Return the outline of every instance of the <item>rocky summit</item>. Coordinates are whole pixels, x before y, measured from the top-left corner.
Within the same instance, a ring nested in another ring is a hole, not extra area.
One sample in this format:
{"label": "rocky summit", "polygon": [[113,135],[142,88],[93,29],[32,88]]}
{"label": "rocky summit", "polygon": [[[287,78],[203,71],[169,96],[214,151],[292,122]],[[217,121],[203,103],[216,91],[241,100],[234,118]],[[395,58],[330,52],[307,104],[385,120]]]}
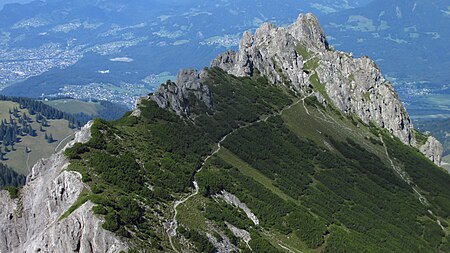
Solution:
{"label": "rocky summit", "polygon": [[[265,24],[256,31],[254,35],[246,32],[241,40],[239,52],[226,52],[213,61],[212,66],[217,66],[236,76],[251,76],[256,68],[273,82],[287,85],[293,90],[303,94],[314,92],[323,104],[330,103],[346,114],[355,114],[366,123],[373,122],[383,128],[387,129],[406,144],[415,145],[414,130],[407,112],[396,94],[392,86],[382,75],[375,62],[366,57],[354,59],[350,54],[333,50],[328,44],[324,33],[315,17],[311,14],[301,14],[295,23],[286,28],[278,28],[270,24]],[[429,152],[439,152],[439,149],[434,149]],[[436,159],[437,165],[441,162]]]}
{"label": "rocky summit", "polygon": [[316,18],[310,14],[301,14],[295,23],[285,28],[264,23],[254,34],[245,32],[238,52],[228,51],[220,55],[204,71],[180,70],[175,82],[167,81],[155,92],[140,100],[136,109],[117,121],[109,122],[99,120],[89,123],[63,151],[37,163],[23,188],[14,196],[4,191],[0,193],[0,252],[327,252],[450,252],[449,224],[450,218],[450,176],[440,168],[442,146],[435,138],[422,134],[415,130],[405,109],[391,85],[382,75],[374,62],[366,57],[355,59],[350,54],[334,50],[329,44]]}

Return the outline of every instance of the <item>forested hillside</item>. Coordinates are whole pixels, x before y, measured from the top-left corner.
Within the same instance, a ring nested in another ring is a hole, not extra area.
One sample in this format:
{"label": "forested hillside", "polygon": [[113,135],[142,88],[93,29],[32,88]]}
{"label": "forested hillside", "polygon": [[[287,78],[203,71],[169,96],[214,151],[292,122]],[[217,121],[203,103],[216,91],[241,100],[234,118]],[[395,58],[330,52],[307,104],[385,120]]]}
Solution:
{"label": "forested hillside", "polygon": [[[70,169],[81,173],[86,184],[90,186],[62,218],[63,219],[88,200],[95,202],[94,213],[104,218],[103,228],[114,232],[130,242],[133,248],[139,251],[156,252],[180,251],[205,252],[225,251],[262,252],[449,252],[450,247],[448,222],[450,218],[450,176],[414,148],[405,145],[387,131],[370,124],[365,124],[353,114],[344,115],[331,105],[323,106],[311,93],[305,96],[294,93],[284,86],[272,84],[257,72],[251,77],[235,77],[218,68],[209,68],[203,84],[209,86],[212,103],[211,108],[193,92],[182,104],[190,110],[190,117],[179,116],[170,110],[162,109],[151,99],[141,101],[138,114],[128,114],[114,122],[96,120],[91,129],[93,138],[86,144],[77,144],[65,153],[71,160]],[[169,81],[164,87],[169,89]]]}

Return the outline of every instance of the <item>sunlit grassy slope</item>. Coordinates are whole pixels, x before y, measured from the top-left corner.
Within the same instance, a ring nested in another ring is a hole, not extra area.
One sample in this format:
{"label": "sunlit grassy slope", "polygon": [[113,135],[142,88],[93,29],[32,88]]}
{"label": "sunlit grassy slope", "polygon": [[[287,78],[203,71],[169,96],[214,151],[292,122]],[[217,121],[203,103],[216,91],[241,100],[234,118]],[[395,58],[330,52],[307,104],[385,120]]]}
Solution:
{"label": "sunlit grassy slope", "polygon": [[[40,124],[36,122],[36,118],[35,115],[31,115],[27,109],[20,109],[20,114],[24,112],[31,117],[33,121],[32,126],[35,131],[36,129],[37,136],[35,137],[28,136],[20,137],[21,138],[20,142],[15,145],[15,151],[10,152],[5,155],[6,160],[1,162],[6,164],[11,168],[20,173],[26,175],[34,164],[41,158],[47,158],[56,151],[61,149],[71,138],[75,130],[68,128],[68,121],[64,120],[49,120],[49,127],[44,127],[45,132],[39,132]],[[6,119],[9,120],[9,110],[16,107],[19,108],[19,104],[17,103],[6,101],[0,101],[0,120]],[[47,142],[44,137],[45,133],[52,134],[55,141],[51,143]],[[26,154],[26,146],[32,151],[30,153]]]}

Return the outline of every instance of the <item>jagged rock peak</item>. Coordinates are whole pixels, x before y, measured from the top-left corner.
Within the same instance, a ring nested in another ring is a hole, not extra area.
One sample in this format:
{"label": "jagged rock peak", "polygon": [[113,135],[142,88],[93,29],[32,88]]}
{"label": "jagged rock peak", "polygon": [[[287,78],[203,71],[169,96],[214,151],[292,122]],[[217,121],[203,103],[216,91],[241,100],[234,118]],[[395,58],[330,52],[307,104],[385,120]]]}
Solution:
{"label": "jagged rock peak", "polygon": [[323,51],[329,49],[329,45],[324,32],[320,25],[320,24],[316,17],[310,13],[305,14],[300,14],[296,21],[288,27],[289,33],[296,39],[304,44],[309,48],[318,50]]}
{"label": "jagged rock peak", "polygon": [[192,69],[185,69],[178,72],[176,83],[169,81],[166,82],[166,84],[162,84],[158,90],[152,94],[150,98],[154,100],[160,108],[169,108],[181,116],[190,116],[191,112],[189,96],[194,95],[196,99],[205,104],[208,108],[212,107],[211,93],[207,85],[202,84],[207,75],[207,72],[203,70],[199,72]]}
{"label": "jagged rock peak", "polygon": [[[76,202],[81,193],[86,188],[81,179],[81,175],[77,172],[65,170],[69,164],[62,151],[47,159],[43,159],[34,165],[32,171],[28,177],[26,185],[22,188],[18,199],[11,199],[7,191],[0,191],[0,202],[2,206],[0,210],[0,252],[63,252],[110,253],[128,249],[127,245],[111,232],[102,229],[102,221],[91,212],[93,205],[89,200],[66,218],[61,218],[64,213]],[[91,122],[76,134],[76,139],[65,147],[71,147],[75,142],[87,142],[90,138],[90,132]]]}
{"label": "jagged rock peak", "polygon": [[[238,52],[230,50],[221,54],[211,62],[211,67],[218,67],[230,74],[241,77],[246,76],[252,76],[255,70],[265,76],[274,84],[285,85],[299,95],[314,94],[323,105],[331,105],[348,115],[356,115],[366,124],[373,123],[382,128],[386,129],[404,143],[419,148],[416,143],[413,126],[404,106],[395,92],[392,86],[382,75],[375,62],[367,57],[353,58],[351,54],[334,50],[328,43],[325,35],[316,17],[309,13],[299,15],[298,19],[288,27],[277,27],[270,23],[265,23],[258,28],[253,35],[249,32],[244,33],[240,42]],[[191,109],[189,105],[189,95],[193,94],[208,107],[212,107],[211,95],[208,87],[202,84],[203,79],[206,74],[205,70],[199,73],[193,70],[182,70],[178,75],[176,83],[168,82],[150,97],[162,108],[169,108],[181,116],[191,116]],[[427,157],[441,157],[440,151],[435,144],[427,148]]]}
{"label": "jagged rock peak", "polygon": [[300,94],[315,92],[324,104],[332,104],[344,113],[358,115],[365,123],[374,122],[379,126],[387,129],[407,144],[414,144],[413,127],[405,109],[392,87],[384,78],[374,62],[366,57],[355,59],[350,54],[336,51],[329,47],[325,35],[316,18],[311,14],[300,14],[296,22],[286,28],[282,27],[278,28],[271,24],[267,23],[258,28],[253,36],[248,32],[244,33],[238,52],[228,51],[218,56],[210,65],[221,68],[230,74],[238,76],[251,76],[256,68],[274,83],[287,86]]}

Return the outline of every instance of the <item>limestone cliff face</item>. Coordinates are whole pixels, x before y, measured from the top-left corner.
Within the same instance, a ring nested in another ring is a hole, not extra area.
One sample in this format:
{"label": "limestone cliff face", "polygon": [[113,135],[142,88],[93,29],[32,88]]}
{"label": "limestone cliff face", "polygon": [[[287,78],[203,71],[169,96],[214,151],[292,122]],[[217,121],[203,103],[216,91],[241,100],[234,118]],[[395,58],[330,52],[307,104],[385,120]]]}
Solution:
{"label": "limestone cliff face", "polygon": [[175,83],[169,81],[165,84],[161,85],[160,88],[150,97],[162,108],[168,108],[180,115],[187,116],[191,116],[191,109],[189,103],[189,97],[194,96],[198,100],[204,103],[207,107],[211,108],[212,106],[211,94],[208,86],[202,84],[202,80],[207,76],[205,71],[198,72],[195,70],[190,69],[188,70],[181,70],[177,75],[177,79]]}
{"label": "limestone cliff face", "polygon": [[[76,172],[65,170],[69,164],[62,151],[47,159],[43,159],[34,166],[26,184],[21,191],[19,199],[10,199],[8,191],[0,191],[0,253],[13,252],[85,252],[89,253],[100,252],[117,252],[127,249],[127,245],[111,233],[101,228],[102,221],[91,213],[93,203],[87,202],[66,218],[60,220],[61,216],[74,204],[85,187],[81,180],[81,175]],[[90,123],[76,134],[75,140],[68,144],[66,148],[77,142],[86,143],[90,137]]]}
{"label": "limestone cliff face", "polygon": [[[324,33],[315,17],[311,14],[301,14],[295,23],[287,27],[279,27],[266,23],[256,30],[254,35],[247,32],[243,35],[238,52],[228,51],[220,55],[210,64],[214,67],[218,67],[236,76],[251,76],[257,70],[269,78],[272,82],[282,85],[286,85],[298,94],[314,93],[323,104],[331,104],[346,114],[352,114],[360,117],[363,122],[367,123],[372,122],[389,131],[407,145],[416,146],[413,125],[403,105],[389,82],[384,78],[374,62],[366,57],[354,59],[350,54],[334,50],[328,45]],[[436,164],[440,158],[439,149],[429,147],[427,157],[435,157]]]}
{"label": "limestone cliff face", "polygon": [[433,136],[429,136],[426,143],[419,148],[422,153],[432,161],[436,164],[440,166],[442,161],[443,147],[441,143],[434,137]]}

